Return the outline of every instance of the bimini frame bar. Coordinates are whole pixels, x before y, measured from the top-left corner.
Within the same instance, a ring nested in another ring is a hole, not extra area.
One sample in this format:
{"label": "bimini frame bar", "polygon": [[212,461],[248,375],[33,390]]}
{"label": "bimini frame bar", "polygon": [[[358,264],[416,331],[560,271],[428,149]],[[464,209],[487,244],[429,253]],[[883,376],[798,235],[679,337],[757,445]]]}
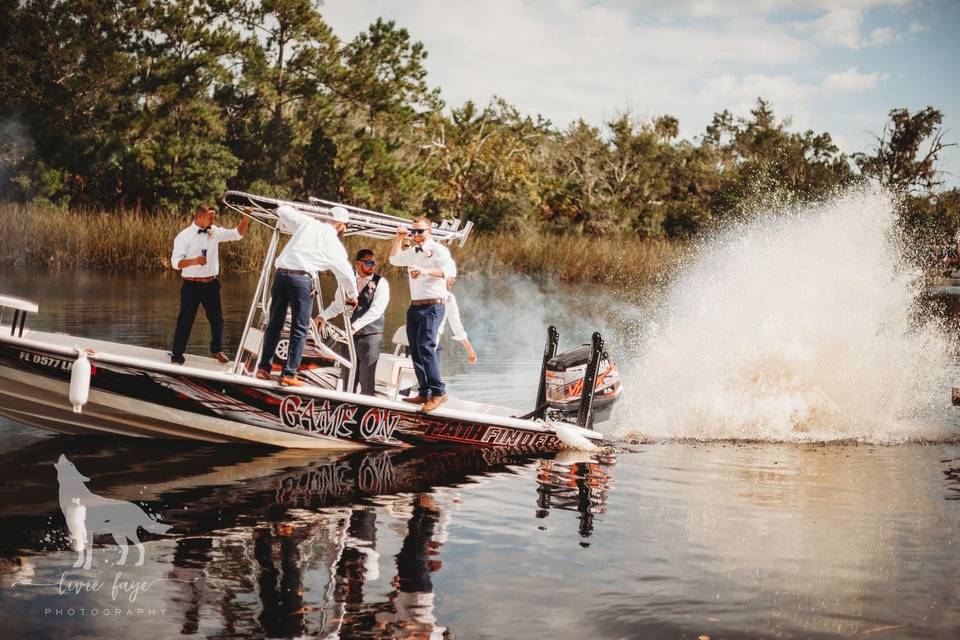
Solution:
{"label": "bimini frame bar", "polygon": [[[271,228],[275,228],[277,217],[275,213],[276,208],[282,205],[292,206],[301,213],[326,221],[330,220],[330,210],[337,205],[348,211],[350,219],[346,226],[346,235],[357,235],[377,239],[393,239],[398,229],[407,227],[411,224],[411,220],[354,206],[311,197],[309,203],[279,199],[237,191],[228,191],[224,194],[223,202],[229,208],[242,214],[244,208],[251,208],[251,218]],[[433,239],[446,243],[457,243],[461,246],[465,243],[473,227],[473,223],[468,221],[462,225],[460,219],[450,219],[434,225],[432,232]]]}
{"label": "bimini frame bar", "polygon": [[[357,235],[377,239],[393,239],[398,229],[407,227],[411,221],[404,218],[325,200],[311,198],[309,203],[285,200],[238,191],[226,191],[222,199],[226,207],[252,219],[270,230],[270,239],[258,283],[248,313],[240,345],[246,345],[250,329],[254,324],[258,310],[263,318],[268,314],[270,302],[270,274],[279,243],[279,235],[284,231],[278,223],[277,208],[282,205],[291,206],[301,213],[322,221],[331,221],[330,210],[337,205],[347,210],[350,218],[346,225],[346,235]],[[328,356],[349,368],[347,388],[352,390],[356,375],[356,353],[352,338],[349,307],[343,303],[343,293],[338,289],[335,295],[341,303],[346,336],[347,358],[329,349],[320,339],[315,326],[311,323],[310,331],[318,348]],[[468,221],[462,227],[459,219],[451,219],[434,226],[432,233],[434,239],[441,242],[464,244],[474,225]],[[242,374],[253,375],[242,368],[242,347],[234,361],[234,371]],[[315,281],[314,294],[317,305],[323,309],[319,283]]]}

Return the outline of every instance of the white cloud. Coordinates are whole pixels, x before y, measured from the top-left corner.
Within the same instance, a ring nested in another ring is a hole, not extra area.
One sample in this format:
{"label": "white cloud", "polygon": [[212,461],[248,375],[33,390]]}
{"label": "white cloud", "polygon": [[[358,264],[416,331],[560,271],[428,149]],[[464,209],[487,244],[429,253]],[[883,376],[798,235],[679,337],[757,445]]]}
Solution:
{"label": "white cloud", "polygon": [[783,11],[798,13],[817,13],[834,10],[868,10],[880,7],[903,7],[914,4],[917,0],[613,0],[612,4],[619,6],[652,13],[660,17],[672,18],[679,14],[695,18],[739,17],[748,16],[764,16]]}
{"label": "white cloud", "polygon": [[826,43],[846,47],[852,49],[860,48],[861,42],[860,30],[863,20],[863,16],[860,10],[844,8],[829,11],[820,18],[812,23],[809,27],[818,39]]}
{"label": "white cloud", "polygon": [[826,91],[833,92],[856,92],[865,91],[873,88],[888,78],[888,74],[882,73],[861,73],[853,67],[842,72],[830,73],[824,79],[820,87]]}
{"label": "white cloud", "polygon": [[888,44],[894,40],[896,36],[894,29],[887,27],[873,29],[863,43],[867,46],[882,46]]}
{"label": "white cloud", "polygon": [[916,34],[930,31],[930,27],[921,23],[917,21],[912,21],[909,25],[908,29],[908,33],[912,34]]}
{"label": "white cloud", "polygon": [[[910,0],[566,0],[548,3],[531,0],[490,0],[483,2],[428,0],[329,0],[321,11],[341,38],[348,40],[380,16],[394,20],[426,45],[429,83],[442,88],[444,100],[453,107],[469,99],[482,104],[498,94],[527,114],[542,113],[561,129],[580,116],[596,126],[629,107],[640,117],[669,113],[680,119],[682,137],[700,134],[714,112],[727,108],[741,115],[749,111],[760,96],[770,100],[779,116],[792,116],[795,128],[825,129],[854,141],[864,138],[861,126],[844,119],[846,110],[877,113],[883,119],[892,104],[875,90],[890,78],[871,61],[871,48],[898,41],[898,33],[919,32],[924,25],[909,26],[910,15],[898,10],[888,25],[874,28],[872,8],[905,6]],[[843,48],[839,52],[823,43]]]}
{"label": "white cloud", "polygon": [[826,44],[843,47],[854,50],[864,47],[877,47],[889,44],[898,38],[896,31],[890,26],[873,28],[865,37],[861,32],[865,15],[865,9],[850,7],[840,7],[831,9],[815,21],[797,25],[799,32],[811,33],[816,39]]}
{"label": "white cloud", "polygon": [[862,73],[853,68],[841,72],[827,74],[820,81],[805,82],[791,75],[770,75],[753,73],[738,77],[726,74],[707,80],[697,93],[697,101],[708,108],[722,105],[737,113],[746,114],[756,103],[757,98],[763,98],[771,102],[778,113],[789,114],[795,128],[817,128],[812,116],[814,104],[823,104],[839,94],[850,94],[870,90],[885,80],[888,75],[879,73]]}

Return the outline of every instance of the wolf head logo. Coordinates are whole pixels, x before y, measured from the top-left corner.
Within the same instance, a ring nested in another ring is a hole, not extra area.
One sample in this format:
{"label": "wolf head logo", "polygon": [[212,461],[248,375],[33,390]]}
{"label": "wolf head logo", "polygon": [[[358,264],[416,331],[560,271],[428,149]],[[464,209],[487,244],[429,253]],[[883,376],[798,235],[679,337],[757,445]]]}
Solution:
{"label": "wolf head logo", "polygon": [[138,537],[138,529],[142,528],[152,533],[163,534],[172,526],[153,519],[137,505],[131,502],[106,498],[92,493],[85,485],[90,479],[81,474],[74,464],[61,454],[57,462],[53,464],[57,471],[59,487],[59,501],[75,550],[79,555],[73,566],[91,569],[93,538],[97,533],[110,534],[121,549],[120,566],[125,564],[128,552],[128,541],[134,542],[140,556],[135,566],[143,566],[145,549]]}

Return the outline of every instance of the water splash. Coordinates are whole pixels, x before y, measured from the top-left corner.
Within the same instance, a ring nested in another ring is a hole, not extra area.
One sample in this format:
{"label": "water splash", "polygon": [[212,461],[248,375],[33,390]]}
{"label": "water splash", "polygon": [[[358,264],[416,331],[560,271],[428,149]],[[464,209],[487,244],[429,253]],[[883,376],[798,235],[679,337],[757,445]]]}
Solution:
{"label": "water splash", "polygon": [[848,192],[827,203],[798,210],[777,210],[712,239],[681,273],[669,291],[657,320],[646,331],[646,347],[627,373],[624,404],[617,436],[628,437],[810,441],[857,440],[877,443],[952,439],[957,435],[949,417],[949,393],[944,381],[950,362],[950,341],[938,321],[915,313],[921,275],[904,263],[894,234],[895,202],[880,190],[863,189]]}

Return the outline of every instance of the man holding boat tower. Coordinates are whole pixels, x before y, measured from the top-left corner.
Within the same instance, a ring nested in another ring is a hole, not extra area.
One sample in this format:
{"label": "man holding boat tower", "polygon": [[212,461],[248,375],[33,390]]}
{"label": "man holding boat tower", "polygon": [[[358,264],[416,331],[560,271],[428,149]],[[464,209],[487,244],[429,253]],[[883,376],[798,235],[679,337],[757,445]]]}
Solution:
{"label": "man holding boat tower", "polygon": [[323,269],[332,271],[348,305],[356,306],[358,294],[356,281],[344,247],[339,238],[349,220],[349,213],[342,207],[336,206],[330,209],[326,223],[299,212],[291,205],[280,205],[276,210],[280,225],[292,235],[274,264],[276,268],[271,294],[270,319],[264,335],[261,357],[256,374],[257,379],[271,380],[272,359],[285,322],[288,307],[291,311],[291,326],[287,359],[281,374],[280,383],[286,386],[303,386],[304,382],[296,378],[311,320],[313,301],[311,294],[315,274]]}

